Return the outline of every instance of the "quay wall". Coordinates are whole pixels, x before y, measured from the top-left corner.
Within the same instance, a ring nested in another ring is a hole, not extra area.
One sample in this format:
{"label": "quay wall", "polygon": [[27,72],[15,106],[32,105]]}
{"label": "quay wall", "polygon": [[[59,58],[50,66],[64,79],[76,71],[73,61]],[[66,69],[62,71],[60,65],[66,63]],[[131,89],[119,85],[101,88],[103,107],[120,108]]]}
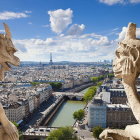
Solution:
{"label": "quay wall", "polygon": [[45,116],[41,118],[43,119],[41,119],[39,124],[37,125],[40,126],[47,126],[47,125],[49,122],[54,116],[57,112],[58,110],[61,106],[66,100],[83,100],[83,97],[81,97],[79,98],[73,95],[66,95],[62,96],[60,100],[56,103],[55,104],[50,110],[49,112],[44,115]]}

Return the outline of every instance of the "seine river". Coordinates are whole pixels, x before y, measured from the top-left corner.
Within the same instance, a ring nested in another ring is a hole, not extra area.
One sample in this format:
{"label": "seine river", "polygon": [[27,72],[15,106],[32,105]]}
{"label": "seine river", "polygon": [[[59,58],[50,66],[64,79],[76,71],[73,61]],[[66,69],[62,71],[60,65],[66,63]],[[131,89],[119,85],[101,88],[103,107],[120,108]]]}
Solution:
{"label": "seine river", "polygon": [[85,105],[85,103],[81,101],[71,101],[69,100],[64,103],[62,105],[57,112],[50,122],[49,122],[48,126],[53,127],[59,127],[68,126],[72,126],[74,124],[75,120],[73,118],[73,112],[74,112],[80,109],[83,109]]}
{"label": "seine river", "polygon": [[[78,110],[81,109],[83,109],[85,105],[86,104],[82,101],[71,101],[69,100],[64,103],[62,105],[59,109],[55,115],[49,123],[48,126],[53,127],[59,127],[68,126],[72,126],[74,124],[75,120],[73,118],[73,113]],[[89,89],[87,88],[82,91],[78,93],[80,94],[81,93],[83,94]]]}

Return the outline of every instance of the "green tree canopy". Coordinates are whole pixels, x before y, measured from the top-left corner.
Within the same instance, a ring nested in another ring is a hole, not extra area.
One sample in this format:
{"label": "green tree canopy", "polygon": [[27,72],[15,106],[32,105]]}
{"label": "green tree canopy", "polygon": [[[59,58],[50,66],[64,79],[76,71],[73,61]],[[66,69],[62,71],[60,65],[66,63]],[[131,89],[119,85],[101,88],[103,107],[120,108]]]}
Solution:
{"label": "green tree canopy", "polygon": [[103,82],[102,83],[101,81],[97,83],[97,86],[101,86]]}
{"label": "green tree canopy", "polygon": [[60,82],[50,82],[50,86],[51,85],[53,90],[56,91],[61,89],[62,85],[62,83]]}
{"label": "green tree canopy", "polygon": [[19,136],[19,140],[23,140],[23,136],[22,132],[18,129],[19,126],[20,125],[15,122],[11,122],[17,127]]}
{"label": "green tree canopy", "polygon": [[56,130],[54,130],[51,132],[50,133],[46,140],[78,140],[78,139],[74,133],[74,131],[72,127],[64,127],[60,128]]}
{"label": "green tree canopy", "polygon": [[109,78],[113,78],[114,76],[114,74],[113,73],[109,73],[108,76]]}
{"label": "green tree canopy", "polygon": [[30,82],[32,86],[35,86],[40,84],[40,82]]}
{"label": "green tree canopy", "polygon": [[97,126],[93,128],[93,135],[95,138],[99,138],[99,136],[102,132],[104,129],[102,127],[98,126]]}
{"label": "green tree canopy", "polygon": [[91,77],[91,81],[95,83],[100,79],[97,77]]}
{"label": "green tree canopy", "polygon": [[94,96],[96,92],[97,88],[96,86],[93,86],[88,89],[88,90],[84,95],[84,97],[83,97],[86,102],[89,102],[91,99],[92,101],[92,99]]}
{"label": "green tree canopy", "polygon": [[79,110],[74,112],[73,114],[73,118],[80,121],[84,118],[85,114],[84,110],[82,109]]}
{"label": "green tree canopy", "polygon": [[102,80],[106,77],[104,75],[100,75],[98,78],[100,80]]}
{"label": "green tree canopy", "polygon": [[15,122],[11,122],[17,127],[20,126]]}

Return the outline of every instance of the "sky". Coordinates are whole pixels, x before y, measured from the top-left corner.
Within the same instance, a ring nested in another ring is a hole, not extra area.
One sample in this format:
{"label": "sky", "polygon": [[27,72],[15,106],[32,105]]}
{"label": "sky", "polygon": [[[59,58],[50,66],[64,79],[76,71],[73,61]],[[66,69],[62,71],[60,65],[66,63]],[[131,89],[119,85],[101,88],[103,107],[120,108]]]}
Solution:
{"label": "sky", "polygon": [[140,0],[0,0],[0,33],[4,33],[3,23],[7,23],[11,30],[13,43],[18,50],[16,54],[20,59],[22,61],[29,61],[48,62],[50,58],[50,52],[53,56],[53,62],[62,61],[85,62],[92,62],[106,60],[110,60],[114,58],[114,52],[117,47],[118,42],[124,38],[128,23],[132,22],[137,24],[137,37],[140,37]]}

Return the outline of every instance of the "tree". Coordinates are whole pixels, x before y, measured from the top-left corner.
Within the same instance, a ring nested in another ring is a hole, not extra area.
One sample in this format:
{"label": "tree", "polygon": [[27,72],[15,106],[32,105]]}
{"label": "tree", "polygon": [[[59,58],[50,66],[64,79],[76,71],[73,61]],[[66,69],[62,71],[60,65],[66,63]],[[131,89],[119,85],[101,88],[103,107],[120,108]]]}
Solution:
{"label": "tree", "polygon": [[84,97],[83,97],[86,102],[89,102],[91,99],[92,101],[92,99],[94,96],[96,92],[97,88],[96,86],[93,86],[88,89],[88,90],[84,95]]}
{"label": "tree", "polygon": [[92,97],[92,93],[87,92],[85,93],[83,99],[84,97],[85,102],[90,102],[88,101],[92,100],[93,96]]}
{"label": "tree", "polygon": [[102,128],[103,127],[97,126],[93,128],[93,136],[98,139],[100,134],[101,134],[104,129]]}
{"label": "tree", "polygon": [[22,132],[18,129],[19,126],[20,125],[15,122],[11,122],[17,127],[19,135],[19,140],[23,140],[23,136]]}
{"label": "tree", "polygon": [[62,85],[62,83],[60,82],[50,82],[50,86],[51,85],[53,90],[56,91],[61,89]]}
{"label": "tree", "polygon": [[103,82],[98,82],[97,85],[98,86],[100,87],[101,86]]}
{"label": "tree", "polygon": [[49,133],[49,135],[46,140],[78,140],[78,138],[76,136],[72,127],[63,127],[61,128],[56,129],[58,130],[54,130]]}
{"label": "tree", "polygon": [[15,123],[17,122],[12,122],[18,129],[19,124]]}
{"label": "tree", "polygon": [[109,73],[108,75],[108,79],[109,77],[110,79],[114,77],[114,74],[113,73]]}
{"label": "tree", "polygon": [[30,82],[32,86],[35,86],[40,84],[40,82]]}
{"label": "tree", "polygon": [[97,78],[100,80],[102,80],[106,77],[102,75],[101,75]]}
{"label": "tree", "polygon": [[98,77],[91,77],[91,81],[95,83],[98,81]]}
{"label": "tree", "polygon": [[73,113],[73,117],[75,120],[79,120],[80,121],[84,118],[85,114],[84,110],[83,109],[79,109],[81,110],[76,111]]}

